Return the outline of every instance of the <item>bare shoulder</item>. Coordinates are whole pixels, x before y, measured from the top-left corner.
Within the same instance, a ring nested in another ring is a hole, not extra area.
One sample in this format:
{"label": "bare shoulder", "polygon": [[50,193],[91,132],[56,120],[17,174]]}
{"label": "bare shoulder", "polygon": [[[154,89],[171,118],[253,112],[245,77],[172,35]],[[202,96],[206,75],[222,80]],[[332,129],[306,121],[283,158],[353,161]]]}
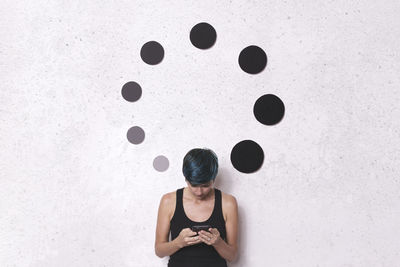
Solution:
{"label": "bare shoulder", "polygon": [[237,204],[236,198],[234,196],[227,193],[221,191],[222,199],[223,203],[225,203],[227,205],[233,205]]}
{"label": "bare shoulder", "polygon": [[164,207],[162,208],[168,211],[168,215],[169,219],[172,219],[172,217],[175,211],[176,199],[176,191],[172,191],[164,194],[161,199],[160,206]]}
{"label": "bare shoulder", "polygon": [[162,196],[162,198],[163,200],[167,202],[171,201],[175,201],[176,196],[176,192],[174,191],[166,193]]}
{"label": "bare shoulder", "polygon": [[234,213],[237,212],[237,201],[235,197],[234,196],[227,193],[225,193],[221,191],[222,199],[222,208],[225,221],[226,221],[230,214],[231,216],[233,212]]}

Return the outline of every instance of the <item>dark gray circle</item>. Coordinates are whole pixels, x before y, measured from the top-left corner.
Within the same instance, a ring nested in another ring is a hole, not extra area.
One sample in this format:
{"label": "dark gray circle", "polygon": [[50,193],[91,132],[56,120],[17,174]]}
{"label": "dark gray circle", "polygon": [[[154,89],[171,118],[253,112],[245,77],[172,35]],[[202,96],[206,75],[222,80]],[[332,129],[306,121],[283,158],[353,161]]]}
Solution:
{"label": "dark gray circle", "polygon": [[134,126],[130,128],[127,133],[127,138],[130,143],[134,144],[138,144],[142,143],[145,137],[145,133],[143,129],[141,127],[137,126]]}
{"label": "dark gray circle", "polygon": [[141,57],[144,62],[151,65],[155,65],[161,62],[164,56],[164,50],[162,46],[158,42],[154,41],[149,41],[142,46],[140,54]]}
{"label": "dark gray circle", "polygon": [[162,172],[167,170],[169,166],[169,161],[165,156],[161,155],[158,155],[153,161],[153,167],[158,171]]}
{"label": "dark gray circle", "polygon": [[124,99],[130,102],[134,102],[141,98],[142,92],[142,90],[139,84],[133,81],[130,81],[123,85],[121,92],[122,95]]}
{"label": "dark gray circle", "polygon": [[253,110],[254,115],[257,120],[261,123],[267,125],[274,125],[280,122],[284,116],[285,108],[284,104],[280,98],[275,95],[271,94],[266,94],[257,99],[254,105]]}
{"label": "dark gray circle", "polygon": [[255,74],[259,73],[264,70],[267,64],[267,56],[265,52],[260,47],[253,45],[251,45],[242,50],[239,56],[239,64],[242,70],[250,74]]}
{"label": "dark gray circle", "polygon": [[243,173],[252,173],[257,171],[262,166],[264,159],[264,153],[260,145],[258,145],[255,141],[251,140],[243,140],[235,145],[232,150],[230,158],[231,162],[235,169]]}
{"label": "dark gray circle", "polygon": [[209,24],[205,22],[204,22],[196,24],[191,30],[190,33],[190,40],[192,44],[196,47],[200,49],[207,49],[213,46],[216,40],[216,32],[214,28]]}

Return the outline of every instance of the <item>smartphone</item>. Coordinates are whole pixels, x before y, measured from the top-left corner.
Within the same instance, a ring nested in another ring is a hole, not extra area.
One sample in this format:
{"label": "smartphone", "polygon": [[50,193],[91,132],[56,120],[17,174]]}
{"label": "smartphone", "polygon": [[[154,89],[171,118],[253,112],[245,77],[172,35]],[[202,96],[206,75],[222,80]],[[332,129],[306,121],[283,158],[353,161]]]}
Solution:
{"label": "smartphone", "polygon": [[208,229],[213,227],[210,225],[194,225],[196,226],[192,226],[191,229],[193,231],[197,233],[202,230],[209,232]]}

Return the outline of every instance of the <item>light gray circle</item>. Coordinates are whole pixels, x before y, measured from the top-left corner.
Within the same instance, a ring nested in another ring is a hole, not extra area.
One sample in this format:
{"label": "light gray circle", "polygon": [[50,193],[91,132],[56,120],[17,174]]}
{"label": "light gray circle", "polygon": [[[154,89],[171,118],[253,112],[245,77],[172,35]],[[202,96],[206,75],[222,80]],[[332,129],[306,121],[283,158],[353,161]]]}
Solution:
{"label": "light gray circle", "polygon": [[138,144],[142,143],[145,137],[145,133],[143,129],[141,127],[137,126],[134,126],[130,128],[127,133],[127,137],[128,141],[132,143],[133,144]]}
{"label": "light gray circle", "polygon": [[169,165],[169,161],[165,156],[161,155],[159,156],[157,156],[153,161],[153,167],[158,171],[162,172],[168,169]]}

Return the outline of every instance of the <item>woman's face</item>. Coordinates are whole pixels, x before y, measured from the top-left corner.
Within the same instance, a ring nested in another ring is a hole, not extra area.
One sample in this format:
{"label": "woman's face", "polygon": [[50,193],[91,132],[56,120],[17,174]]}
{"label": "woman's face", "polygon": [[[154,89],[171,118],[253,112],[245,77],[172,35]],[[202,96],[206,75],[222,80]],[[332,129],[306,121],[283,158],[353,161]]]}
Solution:
{"label": "woman's face", "polygon": [[186,180],[188,187],[193,195],[198,199],[203,199],[207,197],[211,192],[213,188],[214,184],[214,180],[211,181],[207,183],[199,185],[192,185]]}

